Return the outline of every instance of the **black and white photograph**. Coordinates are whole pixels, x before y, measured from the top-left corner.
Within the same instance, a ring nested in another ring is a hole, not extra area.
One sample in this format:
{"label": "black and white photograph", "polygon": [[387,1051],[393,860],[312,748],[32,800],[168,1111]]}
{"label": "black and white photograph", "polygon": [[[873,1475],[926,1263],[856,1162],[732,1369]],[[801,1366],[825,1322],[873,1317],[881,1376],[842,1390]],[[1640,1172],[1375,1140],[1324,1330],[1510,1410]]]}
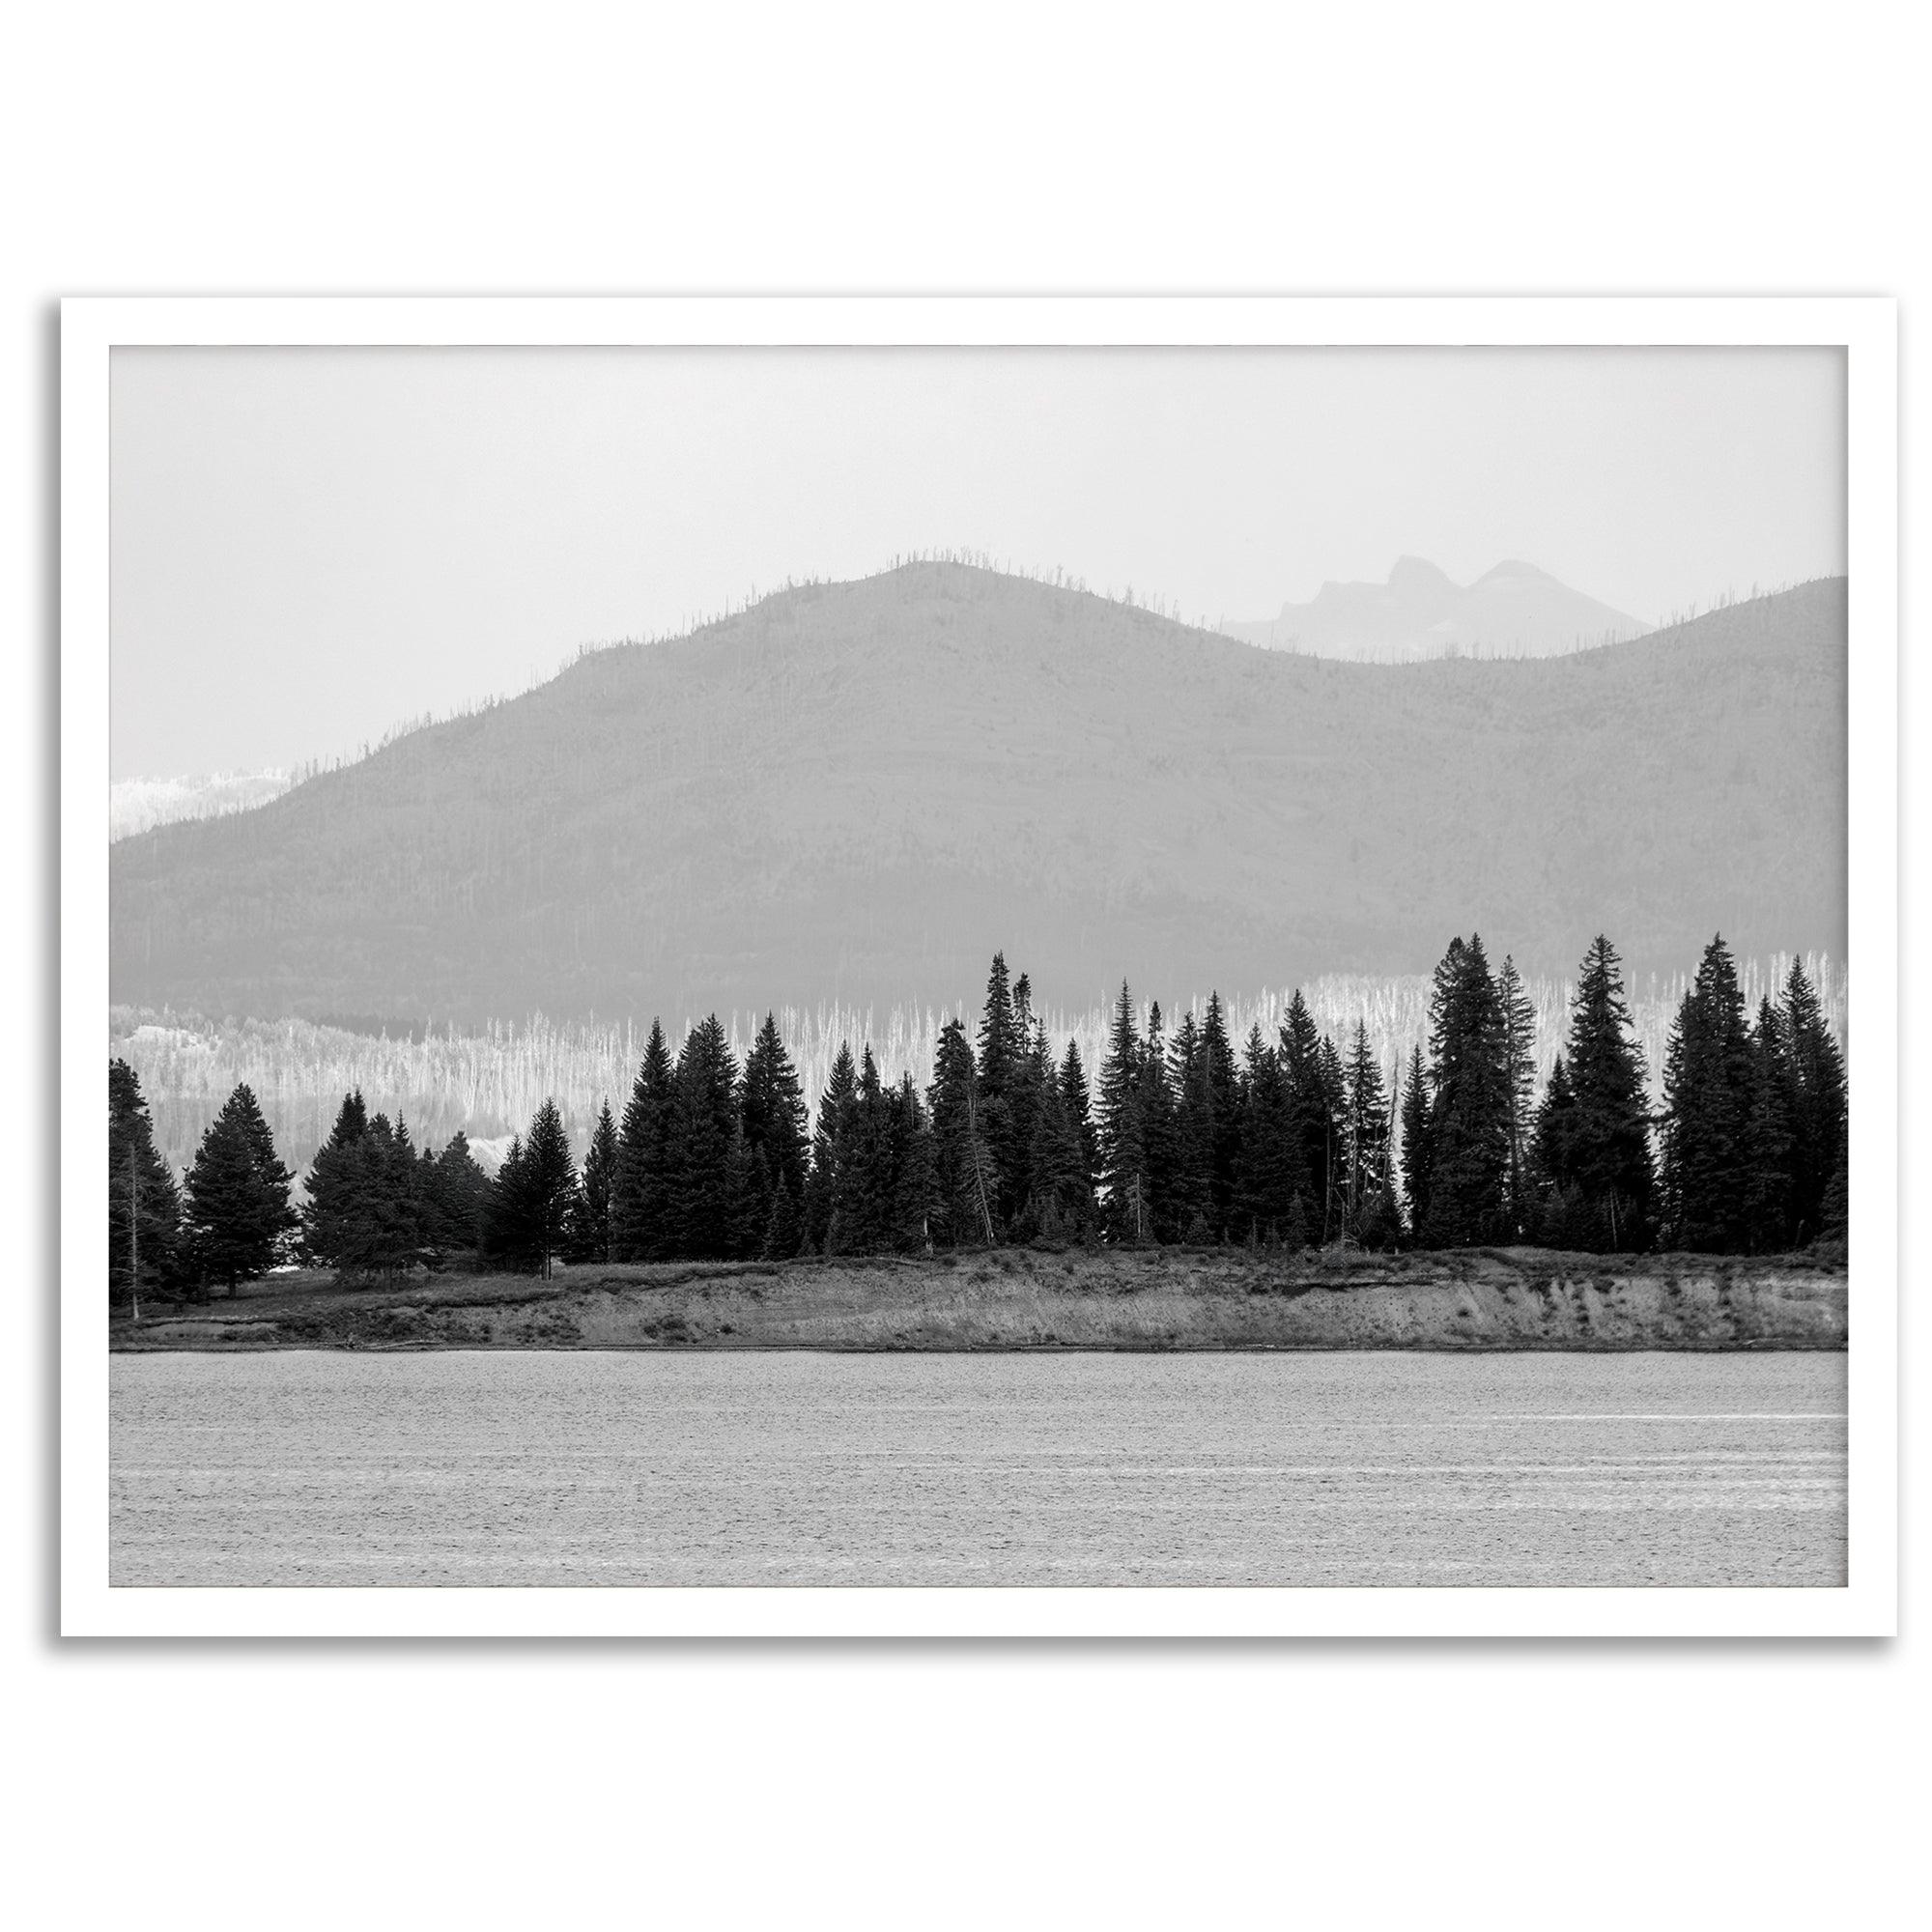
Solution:
{"label": "black and white photograph", "polygon": [[1849,341],[1725,343],[111,344],[108,348],[106,1105],[95,1138],[106,1386],[109,1592],[671,1590],[1173,1592],[1391,1593],[1710,1591],[1848,1600],[1854,1166],[1848,361]]}
{"label": "black and white photograph", "polygon": [[0,536],[14,677],[0,718],[13,1041],[0,1125],[7,1289],[7,1922],[71,1932],[781,1927],[1369,1932],[1888,1932],[1924,1918],[1926,1212],[1927,474],[1924,61],[1898,7],[1267,6],[660,7],[76,2],[10,15],[4,74]]}

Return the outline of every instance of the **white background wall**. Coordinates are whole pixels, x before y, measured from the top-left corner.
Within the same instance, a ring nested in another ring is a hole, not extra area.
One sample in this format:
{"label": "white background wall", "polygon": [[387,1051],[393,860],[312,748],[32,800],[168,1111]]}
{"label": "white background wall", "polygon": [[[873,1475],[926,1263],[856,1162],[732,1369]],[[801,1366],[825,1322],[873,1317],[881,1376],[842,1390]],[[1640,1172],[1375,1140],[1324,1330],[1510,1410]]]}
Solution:
{"label": "white background wall", "polygon": [[[1914,379],[1920,304],[1932,304],[1922,99],[1903,9],[1646,5],[1568,14],[1538,6],[1330,8],[1298,24],[1268,9],[789,9],[413,8],[35,7],[13,18],[0,113],[1,444],[0,582],[23,702],[4,706],[8,894],[38,940],[4,951],[29,1074],[51,1096],[53,589],[55,298],[80,292],[900,289],[1892,292],[1904,298],[1907,614],[1928,530],[1909,510],[1926,428]],[[1895,1644],[883,1650],[62,1647],[53,1637],[51,1138],[24,1082],[0,1113],[8,1251],[5,1522],[8,1895],[25,1925],[920,1922],[1103,1924],[1888,1925],[1921,1899],[1928,1658],[1918,1615],[1923,1543],[1906,1541],[1905,1636]],[[1910,1227],[1906,1259],[1907,1397],[1927,1379]],[[1908,1428],[1907,1505],[1924,1491],[1924,1431]],[[1927,1092],[1922,1033],[1908,1020],[1906,1092]],[[1907,729],[1927,737],[1907,631]],[[1905,1173],[1922,1173],[1922,1136],[1907,1122]]]}

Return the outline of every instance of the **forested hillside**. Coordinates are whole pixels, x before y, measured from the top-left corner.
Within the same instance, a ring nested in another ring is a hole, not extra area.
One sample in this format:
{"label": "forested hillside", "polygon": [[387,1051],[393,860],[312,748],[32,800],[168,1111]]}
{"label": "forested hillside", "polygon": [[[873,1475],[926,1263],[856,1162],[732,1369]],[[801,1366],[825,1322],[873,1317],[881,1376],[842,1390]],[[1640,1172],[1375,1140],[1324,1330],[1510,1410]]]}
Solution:
{"label": "forested hillside", "polygon": [[1040,1002],[1087,1007],[1127,972],[1174,991],[1288,984],[1324,972],[1420,973],[1470,923],[1526,972],[1567,972],[1593,931],[1616,930],[1633,974],[1684,972],[1718,928],[1740,953],[1845,949],[1845,583],[1820,582],[1600,650],[1542,661],[1354,666],[1269,652],[1091,595],[961,565],[920,562],[860,582],[791,588],[679,640],[596,652],[524,697],[410,734],[252,812],[157,829],[111,853],[112,998],[213,1014],[367,1014],[469,1022],[527,1014],[638,1016],[692,1007],[948,1000],[972,992],[993,932],[1028,960]]}

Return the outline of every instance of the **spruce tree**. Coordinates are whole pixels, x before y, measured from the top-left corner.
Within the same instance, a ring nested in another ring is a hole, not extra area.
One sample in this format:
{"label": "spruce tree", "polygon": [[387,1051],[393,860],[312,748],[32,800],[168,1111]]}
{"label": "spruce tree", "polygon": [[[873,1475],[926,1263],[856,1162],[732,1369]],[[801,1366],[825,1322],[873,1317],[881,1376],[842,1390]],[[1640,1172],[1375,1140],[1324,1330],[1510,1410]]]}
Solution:
{"label": "spruce tree", "polygon": [[1014,1088],[1020,1083],[1026,1042],[1016,1024],[1004,953],[995,954],[989,974],[986,999],[977,1044],[978,1092],[976,1108],[979,1130],[990,1151],[998,1179],[993,1209],[996,1223],[1003,1229],[1015,1213],[1023,1179],[1019,1122],[1016,1116]]}
{"label": "spruce tree", "polygon": [[195,1267],[204,1281],[223,1283],[234,1293],[242,1281],[257,1278],[281,1262],[289,1236],[298,1224],[290,1203],[291,1175],[274,1153],[271,1136],[250,1087],[239,1084],[204,1134],[186,1181],[186,1217]]}
{"label": "spruce tree", "polygon": [[1749,1244],[1749,1204],[1752,1192],[1750,1136],[1757,1065],[1733,961],[1719,934],[1707,949],[1669,1037],[1665,1063],[1661,1179],[1668,1236],[1678,1247],[1700,1252],[1745,1252]]}
{"label": "spruce tree", "polygon": [[491,1186],[484,1212],[482,1256],[491,1266],[521,1272],[531,1271],[542,1264],[534,1231],[536,1218],[531,1206],[528,1169],[521,1134],[513,1138]]}
{"label": "spruce tree", "polygon": [[1122,1243],[1141,1244],[1152,1239],[1151,1196],[1149,1151],[1142,1104],[1143,1043],[1137,1031],[1127,983],[1122,982],[1099,1080],[1096,1126],[1104,1198],[1103,1222],[1109,1237]]}
{"label": "spruce tree", "polygon": [[1542,1245],[1565,1249],[1588,1249],[1597,1231],[1595,1216],[1584,1208],[1577,1180],[1578,1105],[1563,1052],[1558,1052],[1532,1122],[1527,1163],[1535,1195],[1535,1212],[1530,1234]]}
{"label": "spruce tree", "polygon": [[886,1094],[869,1042],[863,1044],[854,1094],[839,1125],[833,1194],[833,1208],[827,1253],[840,1255],[861,1255],[879,1252],[891,1245],[889,1237],[892,1184],[892,1154]]}
{"label": "spruce tree", "polygon": [[902,1254],[929,1254],[932,1249],[931,1225],[935,1202],[934,1147],[926,1117],[908,1071],[887,1100],[888,1192],[885,1216],[888,1250]]}
{"label": "spruce tree", "polygon": [[796,1202],[804,1191],[809,1158],[808,1115],[796,1070],[780,1037],[774,1015],[769,1012],[748,1056],[743,1076],[743,1136],[750,1161],[750,1197],[745,1204],[746,1215],[761,1236],[770,1222],[775,1195],[782,1185]]}
{"label": "spruce tree", "polygon": [[1321,1037],[1298,988],[1293,993],[1279,1032],[1279,1057],[1293,1130],[1298,1143],[1298,1166],[1301,1178],[1302,1223],[1309,1238],[1321,1238],[1329,1194],[1329,1161],[1334,1140],[1332,1110],[1324,1084]]}
{"label": "spruce tree", "polygon": [[994,1241],[992,1206],[998,1183],[991,1157],[978,1127],[977,1070],[973,1048],[961,1022],[955,1017],[943,1028],[936,1047],[934,1076],[927,1097],[932,1146],[934,1219],[938,1238],[950,1247]]}
{"label": "spruce tree", "polygon": [[137,1308],[141,1299],[171,1297],[182,1284],[182,1201],[177,1180],[154,1146],[152,1121],[134,1070],[124,1059],[110,1061],[108,1145],[108,1283],[110,1303]]}
{"label": "spruce tree", "polygon": [[743,1173],[737,1072],[722,1023],[714,1013],[691,1030],[675,1065],[667,1189],[673,1254],[680,1259],[729,1259],[736,1253],[743,1238],[743,1209],[737,1187]]}
{"label": "spruce tree", "polygon": [[1173,1159],[1171,1175],[1161,1192],[1164,1237],[1198,1244],[1210,1239],[1214,1153],[1214,1115],[1212,1084],[1201,1033],[1191,1011],[1181,1016],[1167,1055],[1167,1069],[1173,1095]]}
{"label": "spruce tree", "polygon": [[1312,1101],[1315,1109],[1315,1124],[1321,1141],[1321,1170],[1322,1178],[1321,1239],[1325,1242],[1338,1236],[1343,1230],[1345,1173],[1347,1075],[1333,1038],[1323,1035],[1317,1049]]}
{"label": "spruce tree", "polygon": [[1305,1189],[1301,1143],[1278,1052],[1265,1042],[1258,1025],[1253,1026],[1245,1044],[1232,1234],[1238,1238],[1271,1246],[1287,1239],[1297,1198]]}
{"label": "spruce tree", "polygon": [[1343,1159],[1344,1165],[1342,1199],[1345,1228],[1359,1240],[1371,1206],[1382,1190],[1389,1123],[1382,1075],[1368,1037],[1365,1020],[1359,1019],[1344,1078]]}
{"label": "spruce tree", "polygon": [[1826,1022],[1820,1003],[1800,959],[1794,957],[1783,990],[1783,1010],[1793,1086],[1791,1125],[1791,1209],[1793,1241],[1803,1245],[1833,1231],[1828,1226],[1827,1202],[1836,1181],[1840,1196],[1835,1216],[1837,1234],[1843,1234],[1842,1193],[1847,1143],[1847,1082],[1843,1056]]}
{"label": "spruce tree", "polygon": [[312,1261],[324,1266],[338,1266],[361,1182],[356,1150],[368,1130],[368,1119],[360,1089],[345,1094],[327,1140],[317,1151],[303,1185],[306,1201],[302,1211],[304,1254]]}
{"label": "spruce tree", "polygon": [[578,1215],[578,1178],[568,1137],[554,1100],[547,1097],[538,1108],[523,1145],[523,1207],[527,1240],[539,1272],[546,1280],[552,1277],[554,1261],[564,1251],[570,1227]]}
{"label": "spruce tree", "polygon": [[419,1161],[404,1122],[378,1113],[336,1152],[323,1217],[311,1227],[311,1249],[318,1240],[340,1276],[350,1278],[395,1275],[434,1260],[436,1213]]}
{"label": "spruce tree", "polygon": [[1429,1132],[1431,1110],[1421,1047],[1412,1048],[1402,1095],[1400,1112],[1402,1175],[1409,1234],[1418,1238],[1426,1219],[1430,1149]]}
{"label": "spruce tree", "polygon": [[1599,934],[1583,959],[1572,1007],[1564,1062],[1566,1082],[1552,1111],[1548,1096],[1537,1118],[1533,1164],[1540,1188],[1563,1195],[1561,1245],[1602,1252],[1634,1251],[1647,1247],[1652,1235],[1655,1191],[1644,1065],[1624,994],[1619,958],[1606,937]]}
{"label": "spruce tree", "polygon": [[600,1109],[583,1161],[575,1220],[569,1236],[570,1259],[603,1264],[611,1261],[611,1202],[618,1156],[617,1131],[607,1100]]}
{"label": "spruce tree", "polygon": [[1509,1109],[1509,1164],[1507,1187],[1507,1214],[1514,1236],[1524,1238],[1533,1219],[1532,1190],[1528,1168],[1528,1147],[1533,1110],[1536,1068],[1536,1011],[1510,956],[1506,955],[1496,980]]}
{"label": "spruce tree", "polygon": [[644,1053],[619,1130],[617,1159],[612,1178],[611,1215],[612,1258],[619,1261],[656,1261],[668,1258],[671,1250],[672,1229],[669,1196],[670,1142],[674,1103],[674,1068],[660,1023],[654,1018]]}
{"label": "spruce tree", "polygon": [[812,1138],[812,1154],[804,1208],[804,1238],[807,1249],[815,1255],[837,1252],[831,1245],[840,1145],[851,1136],[856,1109],[857,1072],[847,1043],[841,1042],[817,1110]]}
{"label": "spruce tree", "polygon": [[1488,1243],[1507,1234],[1512,1080],[1501,1004],[1478,935],[1453,940],[1435,973],[1431,1010],[1429,1161],[1422,1238],[1428,1245],[1441,1247]]}
{"label": "spruce tree", "polygon": [[1747,1252],[1778,1252],[1791,1247],[1796,1224],[1794,1157],[1798,1087],[1784,1017],[1766,996],[1762,1000],[1751,1034],[1752,1082],[1747,1139],[1747,1172],[1744,1207],[1745,1237]]}
{"label": "spruce tree", "polygon": [[1076,1042],[1069,1038],[1060,1070],[1060,1087],[1064,1107],[1079,1137],[1084,1183],[1090,1201],[1096,1200],[1101,1169],[1098,1133],[1093,1115],[1088,1083]]}
{"label": "spruce tree", "polygon": [[437,1157],[432,1196],[438,1209],[440,1243],[445,1250],[476,1256],[483,1248],[491,1182],[471,1152],[466,1133],[459,1128]]}
{"label": "spruce tree", "polygon": [[1094,1203],[1085,1142],[1063,1078],[1049,1067],[1036,1112],[1029,1159],[1032,1192],[1029,1204],[1029,1223],[1037,1235],[1056,1240],[1079,1236],[1092,1226]]}
{"label": "spruce tree", "polygon": [[1150,1006],[1148,1030],[1142,1052],[1138,1085],[1139,1108],[1146,1150],[1149,1214],[1154,1239],[1163,1243],[1182,1239],[1186,1233],[1176,1213],[1177,1181],[1181,1156],[1176,1100],[1170,1078],[1161,1009],[1156,1001]]}
{"label": "spruce tree", "polygon": [[1226,1239],[1235,1215],[1236,1174],[1240,1139],[1240,1080],[1234,1048],[1228,1032],[1226,1014],[1217,991],[1211,990],[1199,1035],[1208,1107],[1210,1152],[1207,1217],[1213,1238]]}

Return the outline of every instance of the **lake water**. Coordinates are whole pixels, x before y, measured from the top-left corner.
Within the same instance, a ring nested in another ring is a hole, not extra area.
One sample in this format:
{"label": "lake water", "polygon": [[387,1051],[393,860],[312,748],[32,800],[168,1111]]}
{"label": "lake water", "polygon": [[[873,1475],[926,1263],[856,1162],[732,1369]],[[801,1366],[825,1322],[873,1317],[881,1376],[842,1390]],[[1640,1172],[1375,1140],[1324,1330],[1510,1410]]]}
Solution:
{"label": "lake water", "polygon": [[1846,1357],[1842,1354],[922,1354],[490,1352],[113,1355],[111,1359],[111,1580],[118,1584],[1660,1584],[1842,1585],[1846,1576]]}

